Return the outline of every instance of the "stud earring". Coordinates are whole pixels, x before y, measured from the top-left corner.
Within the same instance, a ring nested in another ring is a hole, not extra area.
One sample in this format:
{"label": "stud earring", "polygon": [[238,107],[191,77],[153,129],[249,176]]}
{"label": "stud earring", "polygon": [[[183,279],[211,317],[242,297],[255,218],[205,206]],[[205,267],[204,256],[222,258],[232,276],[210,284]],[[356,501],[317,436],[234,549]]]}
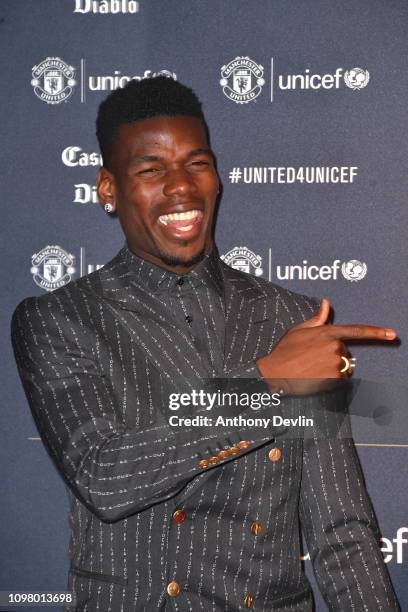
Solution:
{"label": "stud earring", "polygon": [[109,214],[113,212],[113,207],[112,203],[106,203],[104,206],[104,210]]}

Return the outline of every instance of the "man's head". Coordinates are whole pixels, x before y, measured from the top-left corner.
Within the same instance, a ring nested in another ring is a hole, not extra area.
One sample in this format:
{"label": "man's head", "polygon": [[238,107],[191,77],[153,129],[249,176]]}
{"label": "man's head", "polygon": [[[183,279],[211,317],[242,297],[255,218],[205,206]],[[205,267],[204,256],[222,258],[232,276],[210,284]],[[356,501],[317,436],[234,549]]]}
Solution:
{"label": "man's head", "polygon": [[130,249],[138,255],[161,266],[181,273],[187,271],[211,248],[212,240],[211,233],[213,216],[219,183],[207,137],[207,130],[200,102],[192,91],[171,78],[161,76],[128,83],[125,88],[115,90],[100,106],[97,121],[97,134],[104,162],[98,176],[98,194],[101,204],[111,203],[118,215]]}

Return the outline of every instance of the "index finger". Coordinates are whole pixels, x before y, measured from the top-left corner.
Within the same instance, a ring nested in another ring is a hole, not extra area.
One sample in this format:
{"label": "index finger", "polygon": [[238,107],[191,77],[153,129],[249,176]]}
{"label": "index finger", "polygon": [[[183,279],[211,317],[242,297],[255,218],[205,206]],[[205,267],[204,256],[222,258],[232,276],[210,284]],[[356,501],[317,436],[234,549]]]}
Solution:
{"label": "index finger", "polygon": [[390,328],[360,324],[353,324],[351,325],[335,325],[327,326],[327,329],[329,337],[344,340],[354,340],[358,339],[369,340],[394,340],[397,336],[396,332]]}

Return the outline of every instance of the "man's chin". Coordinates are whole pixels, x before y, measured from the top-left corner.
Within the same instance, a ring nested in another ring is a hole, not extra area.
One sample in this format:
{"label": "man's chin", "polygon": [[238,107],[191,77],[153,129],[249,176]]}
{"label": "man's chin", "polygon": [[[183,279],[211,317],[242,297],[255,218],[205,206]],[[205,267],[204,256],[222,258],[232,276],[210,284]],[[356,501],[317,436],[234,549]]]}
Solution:
{"label": "man's chin", "polygon": [[163,262],[168,266],[175,267],[181,267],[179,266],[187,267],[191,267],[197,264],[202,260],[205,255],[204,249],[202,249],[194,254],[187,256],[183,256],[179,254],[173,254],[164,252],[160,252],[160,257]]}

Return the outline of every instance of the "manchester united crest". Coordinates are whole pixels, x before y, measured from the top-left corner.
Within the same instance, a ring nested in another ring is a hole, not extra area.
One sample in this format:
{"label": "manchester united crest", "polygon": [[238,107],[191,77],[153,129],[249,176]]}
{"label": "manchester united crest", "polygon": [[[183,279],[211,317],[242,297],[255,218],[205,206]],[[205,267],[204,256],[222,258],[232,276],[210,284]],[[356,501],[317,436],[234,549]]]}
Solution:
{"label": "manchester united crest", "polygon": [[75,269],[74,265],[75,259],[74,255],[68,253],[58,245],[47,246],[40,251],[32,256],[32,265],[31,270],[35,283],[40,287],[48,291],[52,291],[70,282],[71,276],[75,273]]}
{"label": "manchester united crest", "polygon": [[72,93],[73,88],[76,84],[75,78],[75,69],[67,64],[58,57],[48,57],[39,64],[33,67],[31,85],[33,86],[35,95],[41,100],[49,104],[58,104],[68,100]]}
{"label": "manchester united crest", "polygon": [[266,83],[263,77],[264,71],[263,66],[255,62],[247,56],[238,56],[226,65],[222,66],[220,84],[226,97],[239,104],[247,103],[256,99],[261,92],[262,86]]}
{"label": "manchester united crest", "polygon": [[263,273],[262,264],[262,257],[256,254],[246,247],[235,247],[220,257],[224,262],[224,263],[235,269],[246,273],[250,273],[260,277]]}

